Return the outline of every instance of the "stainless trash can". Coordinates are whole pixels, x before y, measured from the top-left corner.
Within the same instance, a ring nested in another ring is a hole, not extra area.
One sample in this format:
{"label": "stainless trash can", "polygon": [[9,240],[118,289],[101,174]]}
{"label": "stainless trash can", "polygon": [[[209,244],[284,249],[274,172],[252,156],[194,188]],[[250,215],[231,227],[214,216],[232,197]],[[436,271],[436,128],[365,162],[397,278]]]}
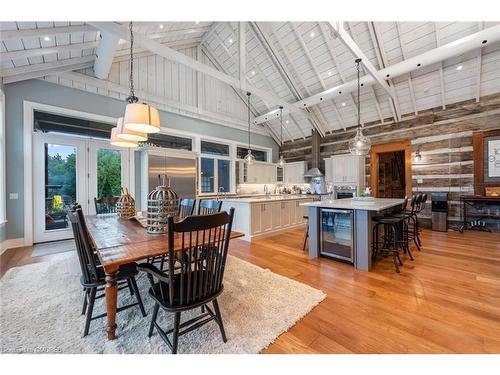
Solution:
{"label": "stainless trash can", "polygon": [[437,231],[442,231],[446,232],[448,229],[447,223],[448,213],[448,192],[435,192],[431,194],[432,206],[431,220],[432,224],[432,230]]}

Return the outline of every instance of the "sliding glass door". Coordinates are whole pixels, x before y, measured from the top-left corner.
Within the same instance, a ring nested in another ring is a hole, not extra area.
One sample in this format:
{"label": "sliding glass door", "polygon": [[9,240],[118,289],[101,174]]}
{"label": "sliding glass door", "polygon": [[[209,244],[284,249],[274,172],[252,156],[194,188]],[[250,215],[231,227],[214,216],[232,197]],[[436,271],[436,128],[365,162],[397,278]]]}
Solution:
{"label": "sliding glass door", "polygon": [[66,209],[76,202],[81,205],[85,214],[108,213],[114,212],[116,201],[121,193],[121,187],[130,188],[130,160],[133,156],[133,151],[113,147],[106,141],[87,140],[70,136],[50,135],[37,132],[34,138],[33,162],[34,170],[34,242],[44,242],[73,238],[71,226],[66,216]]}

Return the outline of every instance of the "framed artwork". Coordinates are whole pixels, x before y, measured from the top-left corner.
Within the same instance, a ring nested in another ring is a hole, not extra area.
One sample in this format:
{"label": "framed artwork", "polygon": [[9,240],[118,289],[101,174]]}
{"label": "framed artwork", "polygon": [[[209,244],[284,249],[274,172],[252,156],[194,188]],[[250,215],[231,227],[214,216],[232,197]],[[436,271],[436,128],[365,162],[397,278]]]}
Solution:
{"label": "framed artwork", "polygon": [[490,178],[500,177],[500,139],[496,139],[492,140],[487,140],[487,177]]}

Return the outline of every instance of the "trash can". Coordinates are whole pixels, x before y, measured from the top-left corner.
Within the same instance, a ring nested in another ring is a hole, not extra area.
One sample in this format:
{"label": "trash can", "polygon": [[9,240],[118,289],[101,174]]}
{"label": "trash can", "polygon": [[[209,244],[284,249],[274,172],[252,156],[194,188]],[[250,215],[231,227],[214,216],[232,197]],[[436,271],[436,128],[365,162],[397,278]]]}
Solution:
{"label": "trash can", "polygon": [[432,224],[432,230],[437,231],[441,231],[446,232],[448,229],[447,223],[448,213],[448,192],[435,192],[431,194],[432,206],[431,220]]}

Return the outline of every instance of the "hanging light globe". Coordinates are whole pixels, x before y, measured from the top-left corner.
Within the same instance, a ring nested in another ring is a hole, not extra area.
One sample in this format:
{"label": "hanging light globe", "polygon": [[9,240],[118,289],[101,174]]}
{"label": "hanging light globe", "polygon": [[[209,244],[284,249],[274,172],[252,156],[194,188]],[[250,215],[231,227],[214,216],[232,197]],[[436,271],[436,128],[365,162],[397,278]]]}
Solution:
{"label": "hanging light globe", "polygon": [[357,127],[356,136],[349,140],[349,149],[351,154],[356,155],[366,155],[369,153],[371,146],[371,141],[369,137],[363,135],[361,127]]}
{"label": "hanging light globe", "polygon": [[134,148],[138,147],[138,143],[135,141],[126,140],[118,138],[117,133],[118,131],[117,127],[113,127],[111,131],[111,137],[110,144],[114,146],[130,148]]}
{"label": "hanging light globe", "polygon": [[124,125],[126,129],[137,132],[146,133],[156,133],[160,132],[160,120],[159,111],[155,108],[145,103],[129,102],[126,107],[124,118]]}
{"label": "hanging light globe", "polygon": [[117,121],[117,125],[116,127],[117,129],[116,136],[120,139],[128,141],[142,142],[147,141],[148,137],[146,133],[138,132],[133,130],[127,129],[124,125],[123,121],[123,117],[119,117]]}
{"label": "hanging light globe", "polygon": [[244,161],[247,165],[250,165],[254,163],[255,161],[255,157],[252,153],[250,149],[248,149],[248,152],[246,156],[245,154]]}
{"label": "hanging light globe", "polygon": [[283,166],[287,163],[286,162],[283,157],[283,155],[280,155],[279,161],[278,161],[277,165],[280,167],[285,167]]}

